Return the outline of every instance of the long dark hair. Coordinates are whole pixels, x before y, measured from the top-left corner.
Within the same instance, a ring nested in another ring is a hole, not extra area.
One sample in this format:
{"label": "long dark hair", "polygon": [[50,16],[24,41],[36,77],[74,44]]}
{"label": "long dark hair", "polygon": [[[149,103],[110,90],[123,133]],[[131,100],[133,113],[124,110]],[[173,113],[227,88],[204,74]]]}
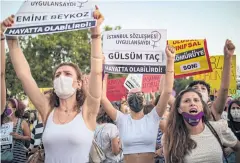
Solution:
{"label": "long dark hair", "polygon": [[[100,106],[100,108],[97,118],[96,122],[97,120],[97,123],[110,123],[114,124],[114,122],[108,115],[103,108],[103,106]],[[117,109],[116,107],[115,109]]]}
{"label": "long dark hair", "polygon": [[[57,66],[54,71],[52,79],[54,80],[54,78],[55,74],[58,69],[59,68],[63,66],[70,66],[74,68],[76,72],[77,76],[77,80],[82,81],[82,75],[81,71],[77,65],[73,63],[72,63],[64,62],[66,63],[62,63]],[[85,100],[86,96],[83,90],[84,89],[77,89],[76,95],[77,105],[77,111],[80,112],[80,108],[83,104]],[[59,102],[59,98],[54,91],[54,89],[50,90],[50,102],[49,100],[51,108],[58,107],[59,107],[60,103]]]}
{"label": "long dark hair", "polygon": [[231,108],[233,104],[238,104],[236,105],[240,106],[240,101],[238,100],[234,100],[229,104],[228,109],[228,117],[229,121],[228,122],[229,128],[231,128],[231,129],[236,136],[237,136],[238,140],[240,140],[240,122],[237,122],[233,121],[233,118],[231,114]]}
{"label": "long dark hair", "polygon": [[130,108],[136,108],[134,109],[139,108],[142,110],[144,106],[143,104],[144,98],[143,94],[142,92],[138,92],[136,93],[129,93],[127,97],[127,101]]}
{"label": "long dark hair", "polygon": [[181,101],[182,97],[185,93],[192,92],[196,93],[200,98],[203,106],[203,113],[204,111],[203,121],[207,121],[205,120],[209,118],[209,112],[208,108],[206,104],[202,99],[202,98],[201,94],[193,89],[189,88],[189,89],[184,90],[181,92],[179,94],[176,98],[173,109],[171,109],[167,122],[167,126],[164,138],[165,146],[164,146],[166,153],[166,162],[171,163],[183,163],[185,155],[189,154],[190,153],[192,149],[196,148],[197,145],[195,141],[190,138],[190,135],[186,125],[182,116],[178,111],[178,109],[180,106]]}

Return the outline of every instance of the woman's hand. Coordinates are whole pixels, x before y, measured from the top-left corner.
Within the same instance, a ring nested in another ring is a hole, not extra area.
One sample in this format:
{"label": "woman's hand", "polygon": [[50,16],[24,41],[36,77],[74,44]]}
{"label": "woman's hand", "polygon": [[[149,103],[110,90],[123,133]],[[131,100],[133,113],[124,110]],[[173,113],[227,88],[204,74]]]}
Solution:
{"label": "woman's hand", "polygon": [[15,132],[11,132],[10,135],[13,135],[11,136],[15,139],[22,139],[22,136]]}
{"label": "woman's hand", "polygon": [[175,59],[175,55],[176,51],[174,47],[169,45],[167,45],[165,50],[167,57],[167,59]]}
{"label": "woman's hand", "polygon": [[95,7],[96,9],[93,13],[94,20],[95,18],[97,21],[96,27],[92,28],[91,29],[91,34],[93,35],[94,34],[98,34],[96,35],[100,34],[100,29],[99,28],[104,20],[104,17],[99,10],[99,9],[96,5]]}
{"label": "woman's hand", "polygon": [[11,27],[14,23],[14,15],[12,15],[10,16],[4,20],[1,24],[1,30],[0,28],[1,38],[5,36],[3,34],[7,27]]}

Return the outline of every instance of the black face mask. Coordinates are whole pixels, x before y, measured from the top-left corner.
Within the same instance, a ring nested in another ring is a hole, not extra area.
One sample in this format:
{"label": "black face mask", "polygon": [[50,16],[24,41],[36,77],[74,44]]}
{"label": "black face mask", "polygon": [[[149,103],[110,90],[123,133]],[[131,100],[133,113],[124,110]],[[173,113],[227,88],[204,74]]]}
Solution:
{"label": "black face mask", "polygon": [[128,104],[131,110],[137,113],[141,111],[143,108],[143,103],[139,97],[135,94],[133,94],[132,97],[129,97],[128,102]]}

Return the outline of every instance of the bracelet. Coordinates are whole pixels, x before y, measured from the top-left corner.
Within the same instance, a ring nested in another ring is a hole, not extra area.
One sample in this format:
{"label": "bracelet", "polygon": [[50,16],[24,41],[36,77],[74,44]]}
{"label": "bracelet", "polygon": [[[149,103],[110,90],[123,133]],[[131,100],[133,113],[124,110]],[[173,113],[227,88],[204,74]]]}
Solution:
{"label": "bracelet", "polygon": [[93,39],[101,38],[101,34],[92,34],[91,37]]}
{"label": "bracelet", "polygon": [[168,70],[165,72],[174,73],[174,71],[168,71]]}
{"label": "bracelet", "polygon": [[5,40],[5,37],[1,37],[1,40]]}

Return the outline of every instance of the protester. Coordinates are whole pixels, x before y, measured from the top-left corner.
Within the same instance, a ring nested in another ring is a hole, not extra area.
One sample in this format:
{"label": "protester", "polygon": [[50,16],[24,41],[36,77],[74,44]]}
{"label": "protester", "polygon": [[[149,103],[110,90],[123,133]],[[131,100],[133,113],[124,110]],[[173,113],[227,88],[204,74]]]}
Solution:
{"label": "protester", "polygon": [[127,97],[127,101],[130,108],[131,112],[130,114],[124,114],[114,108],[111,104],[106,95],[106,81],[107,75],[105,75],[103,87],[103,92],[101,102],[105,111],[110,117],[116,123],[119,130],[120,136],[122,143],[124,158],[124,162],[129,163],[135,162],[136,163],[143,163],[147,162],[150,163],[154,163],[154,156],[156,143],[157,133],[159,127],[159,123],[162,116],[166,108],[168,100],[172,91],[174,76],[174,65],[175,49],[167,45],[166,49],[167,61],[165,86],[163,90],[162,94],[156,107],[148,114],[144,116],[143,110],[143,106],[144,98],[143,93],[136,89],[130,90],[130,91]]}
{"label": "protester", "polygon": [[208,115],[209,110],[200,93],[192,89],[188,89],[181,92],[177,97],[173,108],[168,118],[167,125],[165,132],[162,139],[163,148],[165,159],[167,163],[208,163],[218,163],[222,162],[223,150],[222,144],[227,147],[239,149],[240,144],[236,137],[230,130],[227,125],[227,122],[223,120],[220,120],[216,122],[212,121],[208,121]]}
{"label": "protester", "polygon": [[235,135],[238,139],[239,141],[240,139],[240,101],[238,100],[234,100],[229,104],[228,109],[228,117],[229,121],[228,122],[229,126]]}
{"label": "protester", "polygon": [[[25,163],[26,161],[26,154],[25,141],[29,141],[30,139],[30,130],[28,125],[26,121],[22,119],[23,114],[26,106],[20,101],[16,99],[9,99],[9,100],[8,104],[3,114],[2,118],[4,123],[13,122],[13,131],[11,134],[13,137],[13,148],[12,146],[13,154],[13,163]],[[19,128],[17,131],[17,126],[19,126]]]}
{"label": "protester", "polygon": [[[218,91],[218,95],[217,97],[212,104],[210,109],[211,111],[212,118],[213,120],[217,120],[221,119],[221,116],[224,110],[225,106],[228,96],[228,91],[230,83],[231,68],[232,58],[233,54],[234,56],[235,46],[231,41],[227,39],[225,43],[224,50],[224,59],[222,75],[221,81],[220,88]],[[189,87],[194,89],[198,91],[202,94],[203,99],[206,103],[210,100],[209,95],[210,97],[210,85],[203,81],[193,81],[193,82],[189,84]]]}
{"label": "protester", "polygon": [[43,124],[42,119],[39,113],[37,111],[37,118],[33,123],[33,128],[31,132],[31,139],[29,149],[28,148],[29,152],[28,155],[30,155],[37,151],[37,150],[40,146],[42,142],[42,136],[44,128]]}
{"label": "protester", "polygon": [[[100,99],[102,91],[102,60],[101,37],[100,26],[104,18],[96,6],[96,10],[93,14],[94,18],[97,19],[97,26],[91,29],[92,46],[91,47],[91,70],[89,80],[89,89],[85,100],[85,95],[82,89],[82,76],[78,66],[72,63],[63,63],[56,67],[53,78],[53,84],[54,90],[49,98],[46,98],[40,91],[31,74],[30,67],[26,60],[18,43],[17,37],[6,37],[12,64],[16,72],[17,76],[20,80],[27,95],[42,117],[43,123],[46,123],[43,138],[43,143],[45,151],[45,163],[58,163],[62,162],[66,163],[85,162],[89,161],[89,153],[92,143],[93,136],[96,125],[96,116],[97,116],[100,104]],[[10,17],[3,22],[4,27],[10,27],[13,23],[13,17]]]}
{"label": "protester", "polygon": [[99,124],[95,132],[94,136],[96,137],[96,141],[98,144],[102,149],[103,150],[106,157],[106,160],[103,161],[103,163],[119,163],[121,158],[120,159],[121,145],[119,137],[119,132],[116,125],[114,123],[102,108],[100,110],[99,114],[97,118],[97,123]]}

